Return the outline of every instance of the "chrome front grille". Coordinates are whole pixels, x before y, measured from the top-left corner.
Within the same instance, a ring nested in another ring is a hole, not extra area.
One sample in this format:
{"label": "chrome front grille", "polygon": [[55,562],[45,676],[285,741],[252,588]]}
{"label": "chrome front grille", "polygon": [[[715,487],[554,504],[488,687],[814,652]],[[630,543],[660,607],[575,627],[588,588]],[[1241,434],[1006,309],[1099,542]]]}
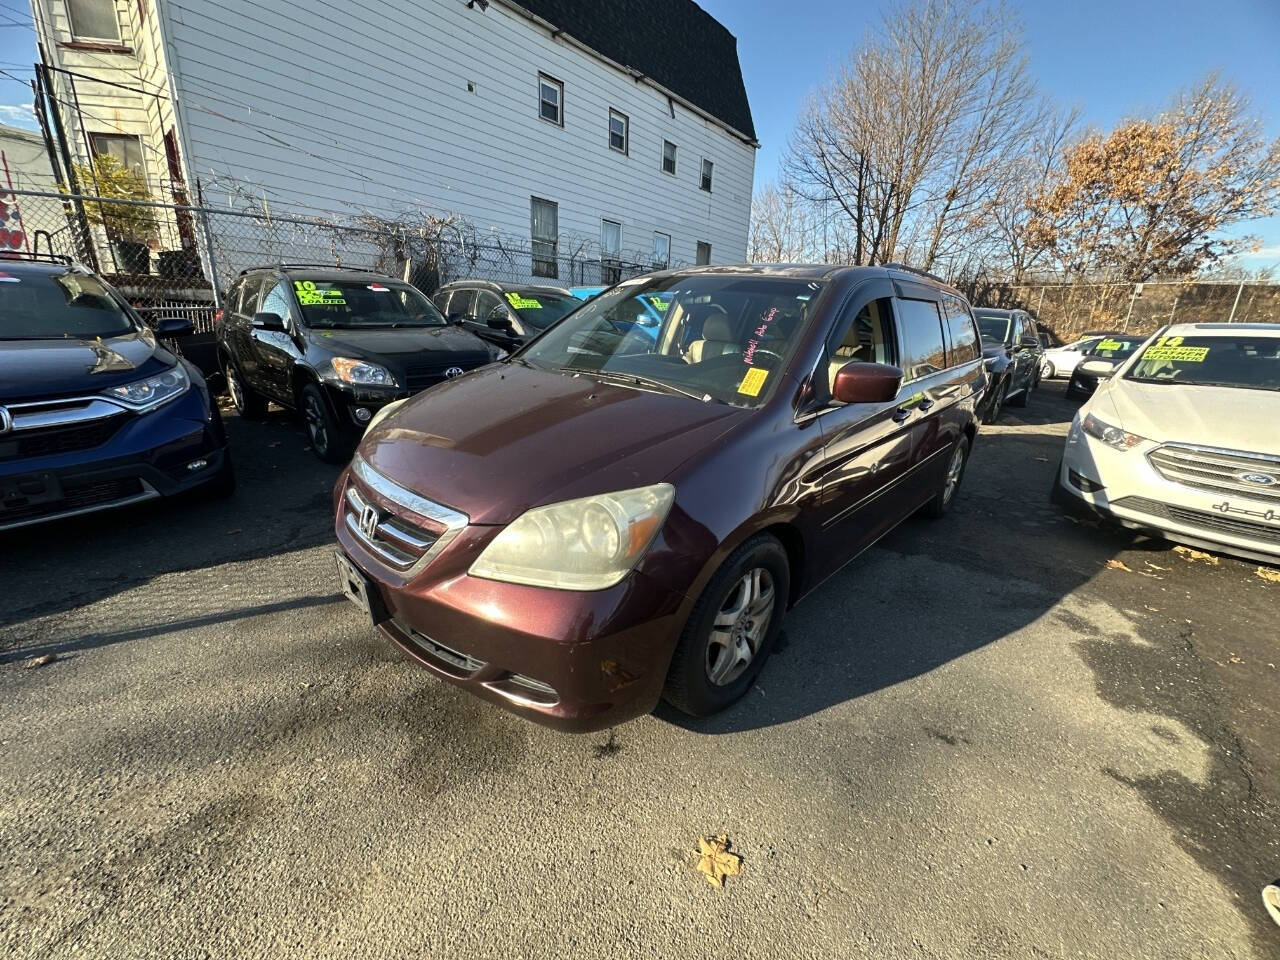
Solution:
{"label": "chrome front grille", "polygon": [[1254,453],[1191,445],[1166,444],[1151,451],[1147,456],[1149,463],[1165,480],[1182,485],[1226,495],[1242,496],[1258,501],[1280,503],[1280,457]]}
{"label": "chrome front grille", "polygon": [[[467,516],[409,491],[374,470],[358,455],[352,463],[352,474],[368,493],[349,479],[345,495],[344,520],[348,532],[372,555],[387,568],[406,577],[417,573],[446,547],[468,523]],[[383,506],[383,502],[393,504],[392,510]]]}

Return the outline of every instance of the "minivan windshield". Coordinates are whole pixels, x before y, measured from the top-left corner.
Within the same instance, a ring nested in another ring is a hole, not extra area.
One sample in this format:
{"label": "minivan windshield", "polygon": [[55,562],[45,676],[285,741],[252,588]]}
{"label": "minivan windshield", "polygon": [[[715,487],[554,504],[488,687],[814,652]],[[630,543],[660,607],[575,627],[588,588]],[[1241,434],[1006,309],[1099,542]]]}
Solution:
{"label": "minivan windshield", "polygon": [[322,329],[424,327],[447,326],[446,320],[424,294],[410,285],[393,281],[347,280],[326,281],[314,280],[293,280],[294,291],[307,326]]}
{"label": "minivan windshield", "polygon": [[71,271],[62,272],[6,271],[0,260],[0,340],[52,339],[114,337],[131,333],[137,330],[132,320],[101,281],[89,274]]}
{"label": "minivan windshield", "polygon": [[1008,315],[975,311],[975,316],[983,342],[990,344],[1003,344],[1008,342],[1012,317]]}
{"label": "minivan windshield", "polygon": [[[758,407],[772,394],[809,323],[811,308],[824,286],[820,282],[791,278],[702,273],[626,281],[590,301],[516,355],[516,359],[538,368],[579,373],[617,384],[711,399],[743,407]],[[637,297],[664,305],[654,311],[662,318],[648,327],[637,324]]]}
{"label": "minivan windshield", "polygon": [[1212,386],[1275,391],[1280,390],[1280,337],[1232,336],[1189,337],[1167,336],[1157,339],[1145,348],[1126,376],[1130,380],[1152,383]]}

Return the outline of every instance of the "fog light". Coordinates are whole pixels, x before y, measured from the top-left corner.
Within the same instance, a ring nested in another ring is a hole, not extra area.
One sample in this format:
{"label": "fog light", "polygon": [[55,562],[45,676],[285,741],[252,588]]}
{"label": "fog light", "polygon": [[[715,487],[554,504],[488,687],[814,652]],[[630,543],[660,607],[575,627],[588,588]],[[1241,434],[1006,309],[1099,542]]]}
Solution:
{"label": "fog light", "polygon": [[202,469],[208,466],[208,461],[205,459],[198,459],[188,463],[185,468],[190,472],[194,472]]}
{"label": "fog light", "polygon": [[1099,492],[1105,489],[1103,485],[1090,480],[1073,470],[1068,470],[1069,478],[1072,485],[1083,492],[1090,493],[1094,493]]}
{"label": "fog light", "polygon": [[356,420],[362,423],[367,423],[370,419],[372,415],[370,409],[362,407],[356,407],[353,412]]}

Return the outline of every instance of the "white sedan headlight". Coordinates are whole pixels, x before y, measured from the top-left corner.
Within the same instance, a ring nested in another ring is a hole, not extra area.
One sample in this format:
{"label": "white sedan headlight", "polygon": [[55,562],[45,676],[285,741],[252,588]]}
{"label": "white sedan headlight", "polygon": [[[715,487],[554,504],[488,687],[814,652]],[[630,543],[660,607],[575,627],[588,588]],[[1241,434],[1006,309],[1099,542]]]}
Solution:
{"label": "white sedan headlight", "polygon": [[189,377],[183,366],[179,364],[163,372],[148,378],[119,386],[104,391],[104,396],[137,412],[147,412],[183,394],[191,385]]}
{"label": "white sedan headlight", "polygon": [[367,361],[353,358],[335,357],[330,362],[332,377],[350,385],[397,387],[395,377],[383,366]]}
{"label": "white sedan headlight", "polygon": [[1083,420],[1081,427],[1084,433],[1118,450],[1125,451],[1133,448],[1143,441],[1142,437],[1125,431],[1120,428],[1107,424],[1089,413]]}
{"label": "white sedan headlight", "polygon": [[666,518],[674,498],[674,486],[662,484],[564,502],[531,509],[505,528],[485,549],[469,569],[472,576],[508,582],[570,590],[600,590],[615,585],[629,573],[653,541]]}

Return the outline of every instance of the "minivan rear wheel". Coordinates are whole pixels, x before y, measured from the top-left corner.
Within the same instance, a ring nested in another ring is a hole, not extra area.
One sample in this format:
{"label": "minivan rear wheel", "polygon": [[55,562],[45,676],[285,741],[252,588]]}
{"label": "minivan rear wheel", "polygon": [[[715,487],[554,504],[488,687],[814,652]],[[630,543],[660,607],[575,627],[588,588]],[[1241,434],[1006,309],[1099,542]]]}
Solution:
{"label": "minivan rear wheel", "polygon": [[948,459],[947,470],[941,487],[933,499],[928,502],[924,511],[927,516],[940,519],[949,512],[963,479],[970,447],[968,435],[962,435],[956,443]]}
{"label": "minivan rear wheel", "polygon": [[694,716],[708,716],[724,709],[743,696],[760,673],[779,632],[790,591],[790,569],[785,548],[771,535],[761,533],[745,542],[729,556],[704,589],[690,615],[675,650],[663,697],[678,710]]}

